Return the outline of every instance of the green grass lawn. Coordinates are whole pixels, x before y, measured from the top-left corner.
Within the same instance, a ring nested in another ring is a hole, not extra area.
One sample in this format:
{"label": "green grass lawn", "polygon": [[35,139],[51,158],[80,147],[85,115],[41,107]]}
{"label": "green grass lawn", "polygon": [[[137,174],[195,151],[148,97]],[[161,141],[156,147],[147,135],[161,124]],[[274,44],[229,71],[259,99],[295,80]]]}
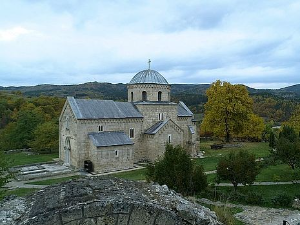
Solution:
{"label": "green grass lawn", "polygon": [[[284,164],[278,164],[280,165],[269,166],[265,168],[262,168],[260,172],[256,178],[255,182],[286,182],[296,180],[300,180],[300,169],[296,169],[293,171],[288,165]],[[209,183],[215,183],[216,174],[208,174],[207,177]],[[231,183],[228,181],[222,181],[222,183]]]}
{"label": "green grass lawn", "polygon": [[[298,197],[300,194],[300,184],[289,184],[285,185],[274,185],[252,186],[240,186],[237,188],[237,192],[247,195],[246,194],[250,192],[262,196],[263,200],[258,204],[256,204],[260,206],[271,207],[277,207],[272,203],[272,199],[276,196],[283,194],[289,196],[293,198],[297,195]],[[233,192],[233,187],[216,187],[216,189],[227,196],[231,195]],[[212,199],[215,200],[228,201],[228,199],[222,198],[220,199]],[[239,203],[246,204],[245,202],[239,201],[233,201],[233,203]],[[206,197],[210,198],[207,196],[203,196],[201,197]]]}
{"label": "green grass lawn", "polygon": [[82,176],[77,175],[76,176],[64,177],[60,178],[50,179],[39,181],[29,182],[25,184],[41,185],[49,185],[56,184],[71,180],[80,178]]}
{"label": "green grass lawn", "polygon": [[242,150],[246,150],[252,153],[254,153],[257,158],[265,157],[269,155],[270,153],[270,148],[268,145],[268,143],[260,142],[241,142],[242,146],[242,147],[227,148],[219,149],[210,149],[210,145],[211,145],[217,142],[210,141],[206,141],[208,142],[201,142],[200,145],[200,149],[201,151],[205,151],[205,156],[208,157],[221,157],[227,154],[231,151],[233,150],[235,151]]}
{"label": "green grass lawn", "polygon": [[220,158],[221,157],[223,157],[233,150],[233,151],[246,150],[254,154],[258,158],[267,157],[270,153],[268,143],[258,142],[244,142],[242,143],[242,147],[238,148],[239,147],[231,148],[226,148],[214,150],[210,149],[210,145],[211,145],[216,142],[210,141],[206,141],[208,142],[201,142],[200,145],[200,149],[201,151],[205,151],[205,158],[201,159],[200,158],[194,159],[195,164],[200,164],[204,166],[204,171],[210,171],[215,170],[217,165]]}
{"label": "green grass lawn", "polygon": [[0,194],[0,200],[2,200],[5,196],[12,195],[17,195],[19,197],[23,197],[28,195],[40,189],[30,188],[17,188],[17,189],[6,191],[5,190],[3,194]]}
{"label": "green grass lawn", "polygon": [[138,181],[139,180],[146,180],[146,175],[145,177],[146,169],[147,168],[142,168],[144,169],[140,169],[126,172],[122,172],[114,174],[109,175],[109,176],[118,177],[116,178],[121,178],[125,179]]}
{"label": "green grass lawn", "polygon": [[218,162],[220,158],[221,157],[205,157],[207,158],[199,159],[201,158],[193,159],[193,162],[197,163],[195,164],[199,164],[203,166],[205,172],[206,171],[210,171],[215,170]]}
{"label": "green grass lawn", "polygon": [[54,158],[58,158],[59,156],[59,154],[58,153],[46,154],[41,154],[35,155],[29,154],[25,152],[21,152],[17,153],[7,154],[8,157],[11,161],[11,167],[16,166],[30,164],[36,163],[53,161]]}
{"label": "green grass lawn", "polygon": [[259,174],[256,179],[256,181],[261,182],[265,181],[282,182],[296,180],[300,180],[300,169],[297,169],[293,170],[286,164],[278,164],[280,165],[269,166],[266,168],[262,168]]}

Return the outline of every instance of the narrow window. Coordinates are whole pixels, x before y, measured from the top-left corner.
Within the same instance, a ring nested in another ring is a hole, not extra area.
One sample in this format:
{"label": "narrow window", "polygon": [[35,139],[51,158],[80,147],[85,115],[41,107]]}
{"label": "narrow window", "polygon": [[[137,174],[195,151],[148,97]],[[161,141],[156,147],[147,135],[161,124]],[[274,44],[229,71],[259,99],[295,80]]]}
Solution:
{"label": "narrow window", "polygon": [[69,120],[70,120],[69,116],[66,116],[66,130],[69,130]]}
{"label": "narrow window", "polygon": [[163,120],[163,113],[159,113],[158,116],[158,118],[160,121]]}
{"label": "narrow window", "polygon": [[158,93],[158,101],[161,101],[162,96],[162,92],[160,90]]}
{"label": "narrow window", "polygon": [[147,93],[148,92],[144,91],[142,93],[142,101],[147,101]]}
{"label": "narrow window", "polygon": [[130,128],[129,132],[129,136],[132,140],[134,137],[134,128]]}
{"label": "narrow window", "polygon": [[168,134],[168,142],[170,145],[171,141],[171,134]]}
{"label": "narrow window", "polygon": [[131,102],[133,102],[133,92],[131,92]]}
{"label": "narrow window", "polygon": [[98,129],[101,133],[103,130],[103,125],[99,125]]}
{"label": "narrow window", "polygon": [[119,157],[119,151],[117,150],[115,150],[115,157]]}

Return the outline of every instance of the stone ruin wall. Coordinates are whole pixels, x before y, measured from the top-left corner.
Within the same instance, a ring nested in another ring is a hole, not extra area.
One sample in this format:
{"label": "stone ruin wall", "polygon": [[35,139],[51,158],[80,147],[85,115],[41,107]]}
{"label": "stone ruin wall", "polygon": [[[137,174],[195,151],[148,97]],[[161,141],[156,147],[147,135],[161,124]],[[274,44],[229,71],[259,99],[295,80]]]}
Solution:
{"label": "stone ruin wall", "polygon": [[90,225],[138,225],[142,224],[147,225],[190,225],[194,224],[209,225],[220,225],[214,213],[208,209],[200,205],[189,202],[181,196],[164,186],[143,183],[113,178],[86,178],[75,181],[71,181],[43,189],[26,198],[16,198],[0,202],[0,224],[11,225],[77,225],[81,224]]}

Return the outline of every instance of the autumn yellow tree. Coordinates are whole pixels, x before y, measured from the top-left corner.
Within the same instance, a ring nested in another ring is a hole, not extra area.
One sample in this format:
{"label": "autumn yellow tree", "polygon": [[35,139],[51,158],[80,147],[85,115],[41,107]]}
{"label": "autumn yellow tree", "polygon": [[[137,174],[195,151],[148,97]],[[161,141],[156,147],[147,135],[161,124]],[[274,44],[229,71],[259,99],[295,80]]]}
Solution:
{"label": "autumn yellow tree", "polygon": [[[203,122],[201,128],[214,133],[215,136],[220,137],[225,137],[226,142],[229,142],[232,136],[240,136],[247,133],[251,133],[252,136],[260,136],[263,129],[263,121],[253,114],[253,102],[249,95],[247,90],[245,86],[241,85],[233,85],[228,82],[223,82],[219,80],[212,84],[206,93],[209,101],[205,105],[205,114]],[[255,121],[256,126],[250,126],[251,122]],[[251,127],[253,128],[251,132]]]}
{"label": "autumn yellow tree", "polygon": [[289,120],[284,124],[287,125],[291,127],[299,134],[300,134],[300,107],[298,107],[293,113]]}

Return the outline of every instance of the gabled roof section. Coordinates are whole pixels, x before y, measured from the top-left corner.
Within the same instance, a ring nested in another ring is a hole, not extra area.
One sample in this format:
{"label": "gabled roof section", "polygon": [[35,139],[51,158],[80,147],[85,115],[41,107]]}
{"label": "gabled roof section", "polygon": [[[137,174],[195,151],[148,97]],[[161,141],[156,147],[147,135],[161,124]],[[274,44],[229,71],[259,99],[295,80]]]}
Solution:
{"label": "gabled roof section", "polygon": [[115,102],[111,100],[107,100],[85,99],[76,99],[73,97],[68,97],[67,100],[69,103],[74,114],[77,119],[100,119],[131,118],[143,118],[143,116],[133,104],[129,102]]}
{"label": "gabled roof section", "polygon": [[95,132],[93,133],[89,133],[88,135],[91,140],[96,147],[102,147],[115,146],[128,145],[132,145],[134,144],[130,138],[123,132],[101,132],[97,133]]}
{"label": "gabled roof section", "polygon": [[189,125],[188,126],[189,130],[191,134],[195,134],[195,130],[193,126]]}
{"label": "gabled roof section", "polygon": [[155,134],[170,120],[165,120],[167,121],[160,121],[156,123],[144,132],[146,134]]}
{"label": "gabled roof section", "polygon": [[178,106],[178,116],[181,117],[189,117],[193,116],[193,114],[187,106],[181,101],[179,101]]}

